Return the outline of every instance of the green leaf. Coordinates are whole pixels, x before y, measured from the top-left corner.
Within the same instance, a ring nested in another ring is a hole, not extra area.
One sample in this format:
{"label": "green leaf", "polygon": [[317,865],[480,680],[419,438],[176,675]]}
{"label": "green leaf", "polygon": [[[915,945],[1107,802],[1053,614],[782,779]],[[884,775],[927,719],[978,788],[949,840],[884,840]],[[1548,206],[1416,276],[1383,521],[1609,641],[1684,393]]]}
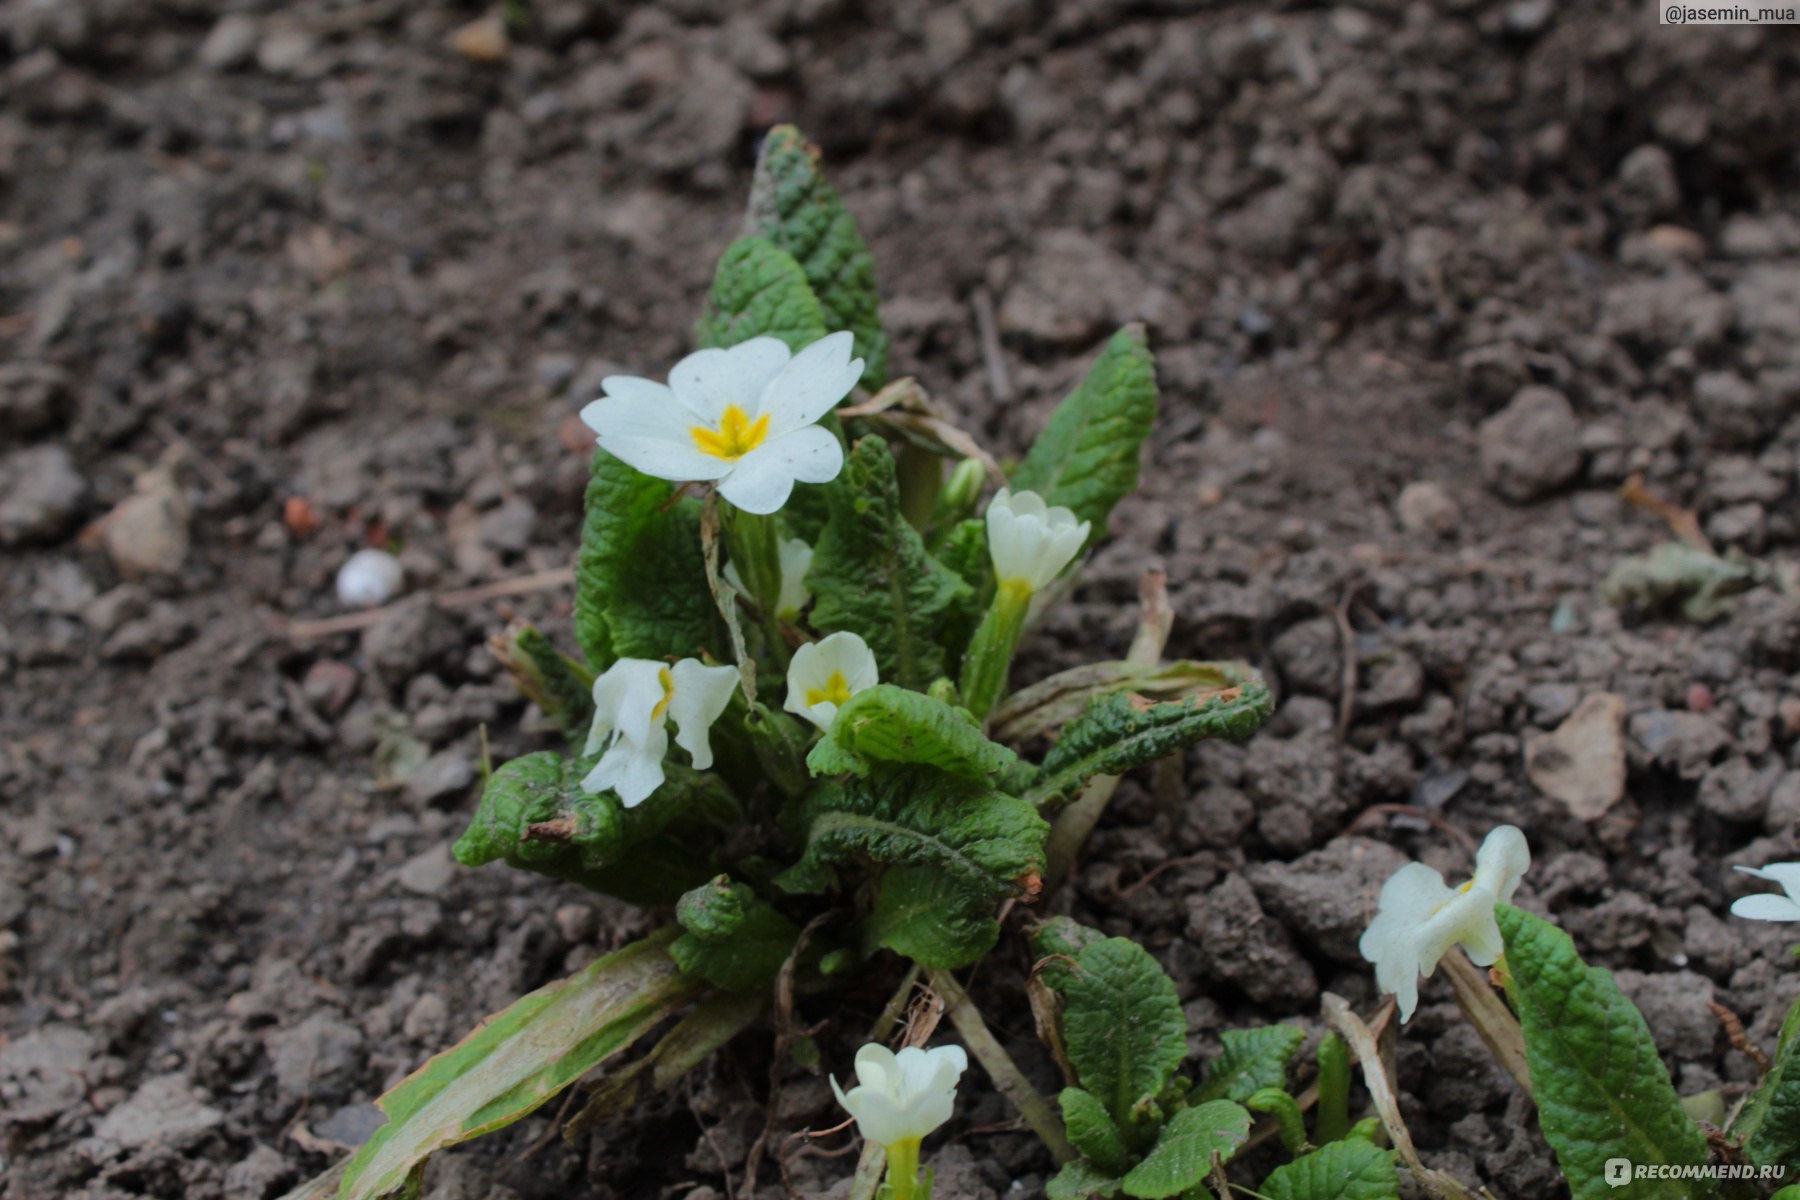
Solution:
{"label": "green leaf", "polygon": [[846,207],[819,169],[820,152],[789,124],[775,127],[766,135],[751,189],[744,233],[768,239],[797,260],[822,310],[826,333],[847,329],[854,335],[856,353],[865,360],[863,383],[872,393],[885,382],[890,342],[880,323],[873,258]]}
{"label": "green leaf", "polygon": [[[570,760],[546,750],[508,761],[490,776],[470,826],[452,848],[457,861],[470,868],[501,859],[513,867],[572,882],[637,903],[668,903],[706,877],[706,851],[718,826],[729,823],[737,808],[716,777],[667,762],[665,784],[641,805],[626,809],[610,791],[591,796],[578,786],[597,759]],[[664,839],[664,833],[679,835],[678,844]]]}
{"label": "green leaf", "polygon": [[798,926],[757,897],[753,889],[722,875],[684,894],[676,906],[677,921],[686,932],[670,946],[670,954],[683,970],[727,991],[748,992],[764,989],[772,982],[793,949],[799,934]]}
{"label": "green leaf", "polygon": [[1101,1102],[1091,1094],[1079,1088],[1070,1087],[1063,1090],[1059,1099],[1067,1135],[1072,1146],[1081,1154],[1112,1175],[1121,1175],[1131,1167],[1133,1158],[1118,1127]]}
{"label": "green leaf", "polygon": [[[1597,1200],[1615,1193],[1603,1176],[1607,1159],[1626,1158],[1637,1164],[1705,1165],[1709,1157],[1706,1138],[1683,1111],[1643,1017],[1618,988],[1609,972],[1585,965],[1567,934],[1537,917],[1509,905],[1499,905],[1496,916],[1506,945],[1507,990],[1523,1027],[1530,1077],[1545,1138],[1555,1151],[1574,1200]],[[1695,1180],[1639,1180],[1634,1196],[1687,1200],[1716,1193],[1716,1188]]]}
{"label": "green leaf", "polygon": [[1304,1031],[1294,1026],[1272,1025],[1254,1028],[1225,1031],[1221,1036],[1223,1046],[1220,1053],[1209,1063],[1196,1095],[1199,1100],[1226,1098],[1242,1102],[1262,1088],[1284,1085],[1287,1067],[1305,1039]]}
{"label": "green leaf", "polygon": [[1047,1184],[1045,1194],[1047,1200],[1109,1200],[1119,1194],[1121,1179],[1082,1159],[1065,1164]]}
{"label": "green leaf", "polygon": [[821,785],[803,804],[801,824],[807,841],[802,859],[776,879],[781,888],[798,893],[822,892],[831,886],[834,866],[854,860],[934,869],[973,901],[991,903],[1023,892],[1022,879],[1041,873],[1048,826],[1027,803],[977,783],[916,769]]}
{"label": "green leaf", "polygon": [[484,1022],[459,1045],[436,1056],[377,1101],[389,1120],[358,1151],[344,1174],[340,1200],[371,1200],[400,1189],[430,1154],[499,1129],[526,1116],[608,1058],[626,1048],[690,1001],[703,985],[681,973],[666,951],[669,936],[659,935],[602,957],[575,975],[531,993]]}
{"label": "green leaf", "polygon": [[1089,663],[1061,672],[1012,693],[992,714],[989,724],[997,741],[1019,742],[1054,732],[1080,716],[1085,708],[1097,698],[1126,691],[1157,702],[1204,698],[1258,681],[1258,675],[1247,663],[1235,661],[1205,662],[1188,660],[1151,664],[1118,660]]}
{"label": "green leaf", "polygon": [[994,947],[1000,933],[993,900],[929,866],[889,868],[880,879],[874,905],[864,927],[865,939],[870,945],[888,948],[930,969],[952,970],[971,964]]}
{"label": "green leaf", "polygon": [[675,485],[643,474],[604,451],[597,451],[585,499],[585,518],[577,567],[576,628],[591,666],[599,672],[621,657],[656,659],[696,656],[703,650],[724,650],[726,634],[707,588],[699,530],[701,504],[691,498],[674,501]]}
{"label": "green leaf", "polygon": [[1214,1152],[1228,1160],[1247,1138],[1252,1124],[1252,1115],[1235,1101],[1215,1100],[1179,1111],[1164,1127],[1152,1151],[1123,1178],[1123,1190],[1127,1196],[1151,1200],[1180,1195],[1203,1183],[1211,1168]]}
{"label": "green leaf", "polygon": [[1140,447],[1155,423],[1157,396],[1154,366],[1142,326],[1128,325],[1113,336],[1080,385],[1057,408],[1010,481],[1013,489],[1036,491],[1050,504],[1067,506],[1079,519],[1093,522],[1090,544],[1105,535],[1107,518],[1116,503],[1137,488]]}
{"label": "green leaf", "polygon": [[1131,1125],[1131,1114],[1142,1098],[1160,1096],[1186,1055],[1187,1024],[1173,983],[1148,951],[1127,938],[1115,937],[1093,942],[1074,956],[1075,967],[1055,960],[1044,967],[1041,978],[1063,999],[1062,1029],[1067,1057],[1082,1088],[1100,1100],[1120,1127]]}
{"label": "green leaf", "polygon": [[648,1092],[665,1091],[736,1036],[757,1022],[769,1006],[769,995],[716,992],[703,998],[693,1009],[673,1025],[649,1052],[623,1067],[609,1070],[589,1094],[588,1101],[564,1128],[564,1139],[572,1143],[592,1132],[597,1122],[631,1112]]}
{"label": "green leaf", "polygon": [[571,742],[584,739],[591,724],[593,712],[592,691],[594,673],[585,666],[560,653],[545,635],[531,625],[523,625],[494,638],[490,644],[495,655],[521,692],[547,715],[556,720]]}
{"label": "green leaf", "polygon": [[1254,732],[1272,712],[1272,700],[1268,685],[1255,677],[1239,687],[1193,699],[1155,704],[1128,693],[1109,694],[1090,703],[1077,720],[1069,724],[1045,759],[1038,779],[1026,796],[1041,806],[1073,795],[1082,784],[1095,775],[1116,775],[1209,737],[1241,739]]}
{"label": "green leaf", "polygon": [[702,348],[730,347],[758,336],[777,337],[796,352],[839,327],[827,325],[826,318],[802,268],[789,253],[763,237],[746,236],[730,245],[720,260],[704,314],[696,329],[696,340]]}
{"label": "green leaf", "polygon": [[1746,1152],[1753,1163],[1760,1166],[1800,1166],[1800,999],[1789,1010],[1783,1023],[1775,1059],[1759,1087],[1752,1095],[1732,1128],[1732,1133],[1743,1135]]}
{"label": "green leaf", "polygon": [[807,583],[816,598],[810,624],[822,632],[855,631],[875,653],[882,680],[920,691],[944,671],[945,656],[938,629],[946,613],[968,598],[970,588],[927,553],[921,538],[900,513],[893,455],[879,438],[869,437],[856,443],[838,480],[828,490],[831,516],[816,545]]}
{"label": "green leaf", "polygon": [[1382,1149],[1369,1142],[1355,1139],[1329,1144],[1276,1169],[1265,1180],[1259,1191],[1268,1200],[1397,1200],[1399,1192],[1393,1152]]}
{"label": "green leaf", "polygon": [[928,695],[880,683],[853,696],[839,708],[827,738],[843,755],[821,756],[821,765],[866,775],[872,762],[929,766],[958,777],[999,783],[1015,780],[1021,764],[1015,752],[986,738],[970,715]]}
{"label": "green leaf", "polygon": [[1069,917],[1057,915],[1049,917],[1033,931],[1033,950],[1038,959],[1059,955],[1074,958],[1089,946],[1106,939],[1100,931],[1080,924]]}

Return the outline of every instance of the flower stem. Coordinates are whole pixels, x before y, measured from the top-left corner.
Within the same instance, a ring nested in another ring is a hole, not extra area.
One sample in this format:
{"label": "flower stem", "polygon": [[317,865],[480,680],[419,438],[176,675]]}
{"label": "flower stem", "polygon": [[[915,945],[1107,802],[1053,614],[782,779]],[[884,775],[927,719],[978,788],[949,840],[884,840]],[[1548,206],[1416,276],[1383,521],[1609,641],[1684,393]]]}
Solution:
{"label": "flower stem", "polygon": [[1048,1103],[1039,1095],[988,1028],[979,1010],[951,972],[931,968],[927,973],[928,983],[944,1003],[946,1011],[972,1054],[1049,1150],[1056,1163],[1063,1164],[1075,1157],[1062,1124]]}
{"label": "flower stem", "polygon": [[984,618],[974,635],[964,665],[961,687],[963,705],[979,719],[985,719],[1003,693],[1012,659],[1023,633],[1032,593],[1029,587],[1015,581],[1002,581]]}
{"label": "flower stem", "polygon": [[790,657],[788,644],[781,634],[777,613],[782,583],[779,528],[774,516],[750,513],[727,504],[722,507],[724,533],[729,556],[758,611],[770,653],[784,669]]}
{"label": "flower stem", "polygon": [[886,1147],[887,1165],[887,1178],[891,1191],[892,1200],[913,1200],[916,1192],[920,1149],[920,1139],[902,1139]]}

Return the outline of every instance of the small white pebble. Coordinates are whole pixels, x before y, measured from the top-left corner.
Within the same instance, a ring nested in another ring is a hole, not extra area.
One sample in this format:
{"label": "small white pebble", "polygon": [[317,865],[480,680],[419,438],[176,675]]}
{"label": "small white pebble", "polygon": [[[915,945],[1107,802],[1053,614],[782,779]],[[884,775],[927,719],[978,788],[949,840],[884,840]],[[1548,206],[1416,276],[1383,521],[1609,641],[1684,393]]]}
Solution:
{"label": "small white pebble", "polygon": [[382,549],[362,549],[351,556],[341,567],[336,580],[337,593],[341,602],[351,607],[366,608],[381,605],[397,594],[403,584],[403,568],[395,556]]}

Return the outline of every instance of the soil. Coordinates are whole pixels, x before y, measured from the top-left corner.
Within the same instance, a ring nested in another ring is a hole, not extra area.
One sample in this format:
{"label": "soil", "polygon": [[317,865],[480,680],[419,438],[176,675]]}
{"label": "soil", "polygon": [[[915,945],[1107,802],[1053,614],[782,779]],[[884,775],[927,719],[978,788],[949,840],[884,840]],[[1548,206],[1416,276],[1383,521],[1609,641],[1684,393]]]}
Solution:
{"label": "soil", "polygon": [[[1142,488],[1018,670],[1020,680],[1125,649],[1140,572],[1166,568],[1179,612],[1170,654],[1256,661],[1284,696],[1265,733],[1189,755],[1184,776],[1127,781],[1058,909],[1151,946],[1177,978],[1200,1052],[1229,1024],[1290,1020],[1316,1031],[1321,990],[1374,1003],[1354,942],[1385,872],[1410,855],[1466,873],[1467,850],[1401,804],[1476,838],[1501,821],[1527,829],[1536,861],[1519,899],[1554,918],[1642,1004],[1684,1094],[1755,1078],[1705,1004],[1727,1004],[1766,1049],[1794,992],[1793,929],[1725,915],[1751,883],[1728,867],[1796,857],[1800,788],[1800,606],[1766,582],[1715,625],[1618,615],[1595,592],[1610,565],[1669,536],[1661,521],[1618,497],[1627,476],[1696,514],[1716,545],[1790,563],[1800,540],[1799,52],[1784,28],[1659,28],[1639,0],[1562,7],[1536,0],[1315,7],[1086,0],[857,5],[838,0],[531,0],[503,48],[469,4],[14,0],[0,7],[0,868],[0,1100],[5,1198],[267,1200],[329,1165],[378,1121],[371,1099],[485,1013],[654,926],[656,917],[524,874],[452,867],[446,850],[469,814],[482,726],[502,760],[551,736],[501,678],[483,643],[515,615],[566,636],[566,588],[443,609],[422,597],[567,565],[591,441],[569,421],[608,371],[660,375],[682,351],[714,262],[735,228],[760,129],[792,119],[814,136],[875,250],[897,363],[999,451],[1017,453],[1112,325],[1143,319],[1159,354],[1164,407]],[[432,1197],[730,1197],[765,1111],[768,1033],[571,1149],[552,1137],[552,1109],[432,1167]],[[1531,1113],[1433,981],[1399,1045],[1403,1105],[1427,1161],[1515,1199],[1564,1195]],[[976,1071],[936,1155],[940,1197],[1038,1195],[1050,1163]],[[399,544],[412,598],[364,632],[302,638],[287,623],[336,613],[332,574],[352,549]],[[1619,719],[1579,728],[1623,743],[1625,796],[1595,817],[1568,808],[1567,763],[1617,762],[1618,743],[1547,758],[1527,750],[1596,692],[1617,695]],[[1020,996],[1025,951],[1014,942],[977,978],[976,996],[1040,1084],[1054,1083]],[[795,1068],[782,1092],[775,1137],[840,1119],[822,1080]],[[815,1012],[826,1063],[842,1071],[882,997]],[[785,1149],[798,1193],[841,1192],[852,1161]],[[992,305],[1006,377],[985,363],[977,313]],[[784,1195],[772,1162],[758,1194]]]}

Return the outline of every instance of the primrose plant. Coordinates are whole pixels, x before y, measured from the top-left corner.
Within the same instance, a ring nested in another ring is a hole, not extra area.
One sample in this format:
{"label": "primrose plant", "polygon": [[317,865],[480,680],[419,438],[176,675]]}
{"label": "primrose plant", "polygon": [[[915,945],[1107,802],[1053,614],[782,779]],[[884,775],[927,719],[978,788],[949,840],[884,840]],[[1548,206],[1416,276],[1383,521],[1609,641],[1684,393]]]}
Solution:
{"label": "primrose plant", "polygon": [[[1015,1071],[951,976],[996,946],[1003,906],[1031,903],[1066,870],[1118,774],[1207,737],[1246,737],[1269,715],[1270,689],[1243,663],[1159,663],[1160,636],[1136,647],[1131,661],[1093,663],[1009,692],[1012,660],[1039,612],[1067,587],[1118,501],[1133,489],[1158,402],[1152,359],[1140,328],[1119,330],[1010,472],[942,414],[911,379],[890,380],[869,252],[805,140],[785,126],[770,132],[757,168],[742,236],[723,253],[697,333],[698,346],[660,380],[616,375],[580,414],[597,436],[573,594],[573,644],[526,626],[497,639],[494,649],[526,694],[567,734],[567,748],[529,752],[488,771],[477,811],[454,856],[468,867],[499,862],[672,914],[669,926],[517,1001],[381,1098],[388,1120],[348,1165],[341,1195],[364,1200],[414,1185],[429,1154],[514,1122],[586,1076],[598,1078],[572,1131],[670,1086],[740,1032],[772,1027],[781,1069],[809,1066],[795,1005],[840,1011],[831,994],[894,993],[896,1012],[923,972],[990,1074]],[[842,1095],[872,1143],[886,1145],[889,1195],[917,1197],[920,1139],[946,1117],[965,1051],[875,1048],[856,1057],[859,1086]],[[1154,1132],[1143,1112],[1115,1105],[1111,1113],[1130,1147]],[[1125,1099],[1123,1082],[1095,1094]]]}

